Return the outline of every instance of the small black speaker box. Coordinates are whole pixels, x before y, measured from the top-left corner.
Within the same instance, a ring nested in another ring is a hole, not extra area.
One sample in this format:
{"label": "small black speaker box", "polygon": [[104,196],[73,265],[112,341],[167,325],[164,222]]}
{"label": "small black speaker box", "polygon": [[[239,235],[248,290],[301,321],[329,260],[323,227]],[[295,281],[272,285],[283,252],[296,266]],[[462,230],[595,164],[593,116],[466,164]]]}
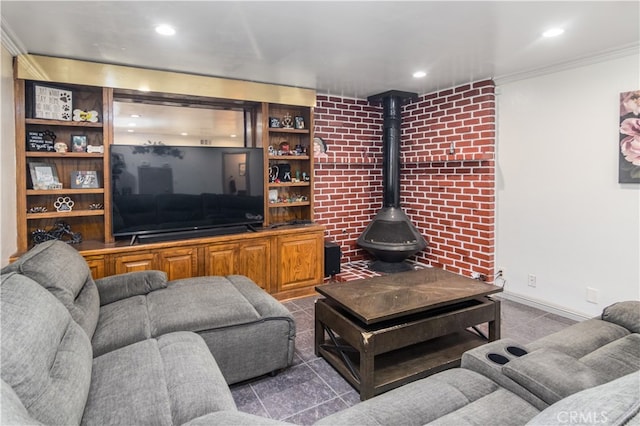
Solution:
{"label": "small black speaker box", "polygon": [[324,271],[324,276],[327,277],[340,273],[341,250],[339,245],[335,243],[331,242],[325,242],[324,249],[324,256],[325,260]]}

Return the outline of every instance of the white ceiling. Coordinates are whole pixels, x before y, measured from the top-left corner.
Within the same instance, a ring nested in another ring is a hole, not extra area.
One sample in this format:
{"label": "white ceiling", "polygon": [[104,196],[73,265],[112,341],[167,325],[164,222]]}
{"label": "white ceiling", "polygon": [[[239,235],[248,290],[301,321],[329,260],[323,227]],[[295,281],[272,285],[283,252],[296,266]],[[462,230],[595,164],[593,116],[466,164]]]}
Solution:
{"label": "white ceiling", "polygon": [[[613,56],[637,52],[640,45],[640,1],[590,1],[547,2],[535,1],[340,1],[255,2],[235,1],[1,1],[3,40],[14,53],[30,53],[313,88],[320,93],[362,98],[391,89],[426,93],[471,81],[493,78],[506,80]],[[172,24],[178,30],[174,37],[159,36],[153,29],[159,23]],[[546,40],[540,33],[553,26],[565,27],[565,35]],[[410,75],[419,68],[429,73],[425,79],[415,79]]]}

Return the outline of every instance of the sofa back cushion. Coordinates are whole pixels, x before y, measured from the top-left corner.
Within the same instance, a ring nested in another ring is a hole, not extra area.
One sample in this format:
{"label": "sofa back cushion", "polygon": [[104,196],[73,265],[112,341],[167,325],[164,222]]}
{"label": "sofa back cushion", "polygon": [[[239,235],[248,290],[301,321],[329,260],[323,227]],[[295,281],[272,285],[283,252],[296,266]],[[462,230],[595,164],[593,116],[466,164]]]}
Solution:
{"label": "sofa back cushion", "polygon": [[76,250],[63,242],[55,240],[37,245],[12,264],[3,269],[3,273],[15,271],[30,278],[51,292],[69,311],[72,317],[84,330],[90,339],[93,335],[98,321],[100,301],[98,291],[86,261]]}
{"label": "sofa back cushion", "polygon": [[69,312],[54,296],[28,277],[16,273],[2,274],[0,285],[0,354],[2,361],[0,368],[0,378],[13,389],[30,415],[38,421],[47,424],[80,424],[90,388],[92,362],[92,350],[88,337],[76,322],[72,320]]}
{"label": "sofa back cushion", "polygon": [[625,301],[623,302],[619,302],[604,308],[601,319],[623,326],[633,333],[640,333],[640,301]]}

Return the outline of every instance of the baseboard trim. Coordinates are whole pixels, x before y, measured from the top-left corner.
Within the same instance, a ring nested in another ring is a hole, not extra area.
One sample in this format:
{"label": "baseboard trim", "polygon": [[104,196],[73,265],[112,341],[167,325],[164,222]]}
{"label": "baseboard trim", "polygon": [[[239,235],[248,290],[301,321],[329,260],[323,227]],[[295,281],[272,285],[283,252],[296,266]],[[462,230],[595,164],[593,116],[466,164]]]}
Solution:
{"label": "baseboard trim", "polygon": [[542,301],[526,297],[506,291],[504,291],[496,296],[542,310],[554,314],[577,321],[583,321],[592,317],[569,310],[565,308]]}

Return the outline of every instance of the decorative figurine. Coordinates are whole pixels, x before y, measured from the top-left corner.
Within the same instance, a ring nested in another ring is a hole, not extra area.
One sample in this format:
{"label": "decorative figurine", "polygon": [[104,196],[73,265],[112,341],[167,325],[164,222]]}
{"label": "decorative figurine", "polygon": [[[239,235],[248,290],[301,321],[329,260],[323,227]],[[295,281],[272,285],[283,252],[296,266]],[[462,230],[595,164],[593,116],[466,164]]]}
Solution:
{"label": "decorative figurine", "polygon": [[42,229],[38,229],[32,232],[32,239],[35,244],[39,244],[51,240],[63,240],[64,236],[69,236],[71,240],[65,241],[70,244],[76,244],[82,242],[82,237],[81,233],[73,233],[69,225],[64,222],[56,222],[53,229],[47,231]]}
{"label": "decorative figurine", "polygon": [[282,119],[281,123],[283,128],[293,128],[293,119],[291,115],[287,113]]}
{"label": "decorative figurine", "polygon": [[54,144],[54,148],[56,152],[60,153],[64,153],[68,151],[68,147],[66,143],[62,142],[57,142]]}
{"label": "decorative figurine", "polygon": [[72,209],[75,203],[74,202],[70,197],[58,197],[56,201],[54,202],[54,206],[58,212],[63,212],[72,211]]}
{"label": "decorative figurine", "polygon": [[73,121],[84,122],[91,122],[93,123],[98,122],[98,112],[94,110],[88,111],[84,111],[80,109],[73,109]]}

